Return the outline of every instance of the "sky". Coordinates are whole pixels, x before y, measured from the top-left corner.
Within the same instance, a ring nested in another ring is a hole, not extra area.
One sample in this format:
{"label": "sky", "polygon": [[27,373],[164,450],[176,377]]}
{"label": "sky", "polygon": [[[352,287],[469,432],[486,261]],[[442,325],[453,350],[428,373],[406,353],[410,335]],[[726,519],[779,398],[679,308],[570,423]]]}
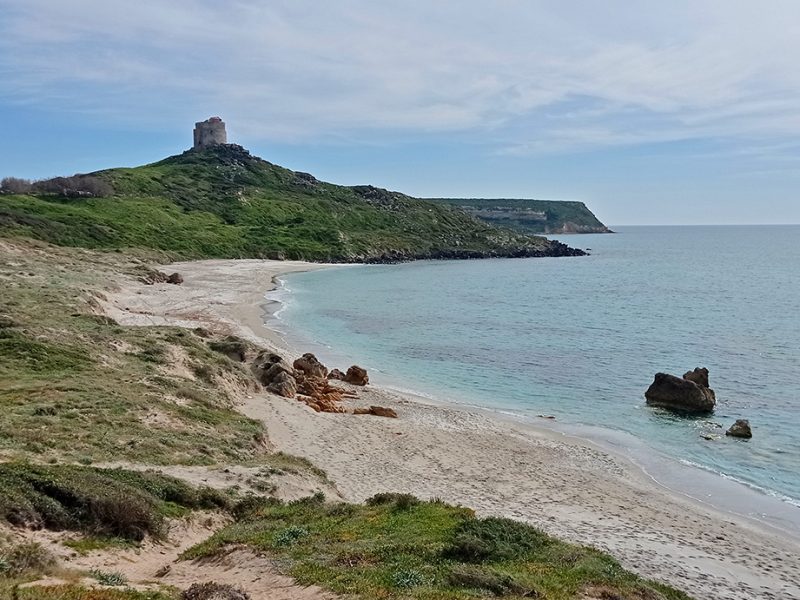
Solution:
{"label": "sky", "polygon": [[800,223],[800,3],[796,0],[625,0],[427,0],[340,0],[333,2],[302,0],[136,0],[0,0],[0,176],[38,178],[153,162],[191,147],[193,123],[217,114],[227,122],[229,140],[270,161],[339,184],[372,184],[423,197],[503,197],[583,200],[607,225]]}

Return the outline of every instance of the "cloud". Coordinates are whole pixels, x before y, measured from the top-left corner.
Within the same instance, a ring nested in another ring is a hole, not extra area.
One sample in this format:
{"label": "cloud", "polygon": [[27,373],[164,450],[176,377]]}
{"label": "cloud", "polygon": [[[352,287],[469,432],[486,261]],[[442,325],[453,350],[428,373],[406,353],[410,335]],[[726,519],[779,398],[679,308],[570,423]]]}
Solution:
{"label": "cloud", "polygon": [[793,59],[800,54],[800,5],[792,0],[774,0],[765,6],[742,0],[610,2],[578,1],[568,3],[528,0],[454,0],[437,2],[344,0],[332,4],[298,0],[213,2],[209,0],[140,1],[133,3],[116,0],[0,0],[0,100],[56,111],[77,111],[102,119],[155,128],[185,126],[185,122],[218,113],[249,139],[299,141],[459,135],[504,154],[544,153],[693,139],[731,139],[743,143],[787,140],[800,134],[800,76]]}

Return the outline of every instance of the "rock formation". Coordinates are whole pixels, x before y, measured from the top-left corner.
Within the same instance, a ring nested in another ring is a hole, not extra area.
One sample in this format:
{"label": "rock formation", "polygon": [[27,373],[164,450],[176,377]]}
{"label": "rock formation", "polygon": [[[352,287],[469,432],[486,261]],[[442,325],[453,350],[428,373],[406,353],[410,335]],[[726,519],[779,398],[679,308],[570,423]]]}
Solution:
{"label": "rock formation", "polygon": [[690,414],[706,414],[712,412],[716,403],[714,391],[705,385],[696,381],[708,383],[708,370],[699,368],[689,372],[682,378],[664,373],[657,373],[653,382],[645,393],[647,404],[653,406],[668,409],[676,412]]}
{"label": "rock formation", "polygon": [[369,378],[366,370],[354,364],[353,366],[349,367],[345,375],[343,380],[348,383],[359,386],[366,386],[369,382]]}
{"label": "rock formation", "polygon": [[330,379],[339,380],[344,381],[345,377],[345,374],[343,373],[338,369],[334,368],[330,372],[327,377]]}
{"label": "rock formation", "polygon": [[752,437],[752,431],[748,420],[744,419],[738,419],[726,432],[726,436],[742,438],[748,439]]}
{"label": "rock formation", "polygon": [[310,353],[306,353],[294,361],[293,365],[294,369],[301,371],[305,377],[314,378],[320,378],[325,379],[328,375],[328,369],[318,360],[314,354]]}
{"label": "rock formation", "polygon": [[265,350],[259,353],[251,366],[251,370],[258,381],[269,391],[288,398],[293,398],[297,392],[297,385],[292,367],[279,355]]}
{"label": "rock formation", "polygon": [[395,410],[387,407],[375,406],[374,405],[367,408],[358,408],[354,409],[353,414],[359,415],[366,414],[385,417],[393,418],[397,418],[397,414]]}
{"label": "rock formation", "polygon": [[703,387],[709,388],[709,372],[707,368],[696,367],[693,371],[688,371],[683,375],[683,379],[693,382]]}

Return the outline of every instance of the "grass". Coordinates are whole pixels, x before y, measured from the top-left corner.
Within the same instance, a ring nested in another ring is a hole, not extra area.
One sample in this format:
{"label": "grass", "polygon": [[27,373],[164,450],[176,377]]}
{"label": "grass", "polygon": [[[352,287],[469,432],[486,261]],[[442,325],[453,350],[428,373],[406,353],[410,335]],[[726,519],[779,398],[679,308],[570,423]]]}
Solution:
{"label": "grass", "polygon": [[429,202],[368,186],[344,187],[321,182],[264,161],[231,147],[218,147],[199,152],[189,152],[141,167],[113,169],[96,173],[117,191],[113,197],[72,199],[43,195],[0,195],[0,235],[31,237],[59,245],[110,250],[129,248],[143,248],[162,251],[185,258],[215,257],[220,258],[260,257],[333,261],[381,261],[419,258],[540,255],[557,246],[542,238],[528,236],[490,225],[444,203]]}
{"label": "grass", "polygon": [[183,515],[193,509],[221,509],[229,507],[229,499],[218,491],[206,488],[194,488],[176,479],[156,473],[62,465],[35,465],[24,463],[0,463],[0,517],[16,526],[43,527],[55,530],[76,530],[96,537],[140,541],[147,535],[161,537],[165,532],[165,518]]}
{"label": "grass", "polygon": [[136,591],[131,589],[120,590],[116,589],[91,589],[76,585],[70,584],[54,586],[42,586],[23,588],[14,583],[0,584],[0,600],[176,600],[177,596],[163,592]]}
{"label": "grass", "polygon": [[471,510],[434,501],[424,502],[404,494],[382,494],[363,505],[326,504],[320,495],[288,504],[273,501],[250,502],[238,511],[238,521],[185,553],[185,559],[217,555],[230,546],[243,544],[274,557],[301,583],[319,585],[342,594],[368,599],[410,598],[432,600],[458,600],[486,596],[564,600],[587,598],[626,600],[689,600],[687,595],[664,585],[643,579],[623,569],[614,558],[595,549],[562,542],[526,524],[504,518],[478,519]]}
{"label": "grass", "polygon": [[249,370],[209,347],[210,340],[189,330],[169,327],[122,327],[97,312],[103,289],[121,273],[135,276],[142,264],[138,258],[61,248],[35,242],[0,240],[0,280],[3,286],[0,313],[0,457],[90,463],[124,460],[147,464],[210,464],[251,462],[264,455],[264,425],[234,411],[231,389],[249,390],[254,383]]}

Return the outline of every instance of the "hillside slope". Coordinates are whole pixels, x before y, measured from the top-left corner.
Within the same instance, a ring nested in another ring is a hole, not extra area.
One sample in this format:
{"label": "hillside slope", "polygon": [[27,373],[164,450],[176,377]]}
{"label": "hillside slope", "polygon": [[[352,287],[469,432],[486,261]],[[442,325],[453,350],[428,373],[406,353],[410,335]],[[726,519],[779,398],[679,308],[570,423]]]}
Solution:
{"label": "hillside slope", "polygon": [[411,259],[551,256],[579,255],[583,253],[560,243],[492,226],[452,206],[412,198],[403,194],[369,186],[345,187],[322,182],[308,174],[289,170],[255,157],[238,145],[222,145],[199,151],[192,150],[142,167],[110,169],[91,174],[112,184],[113,196],[68,198],[54,195],[0,195],[0,235],[26,236],[61,245],[108,249],[137,247],[160,250],[185,258],[217,257],[222,258],[257,257],[356,262],[391,262]]}
{"label": "hillside slope", "polygon": [[582,201],[561,201],[522,199],[472,199],[436,198],[429,200],[459,207],[485,222],[497,226],[506,227],[525,234],[601,233],[611,232],[588,208]]}

